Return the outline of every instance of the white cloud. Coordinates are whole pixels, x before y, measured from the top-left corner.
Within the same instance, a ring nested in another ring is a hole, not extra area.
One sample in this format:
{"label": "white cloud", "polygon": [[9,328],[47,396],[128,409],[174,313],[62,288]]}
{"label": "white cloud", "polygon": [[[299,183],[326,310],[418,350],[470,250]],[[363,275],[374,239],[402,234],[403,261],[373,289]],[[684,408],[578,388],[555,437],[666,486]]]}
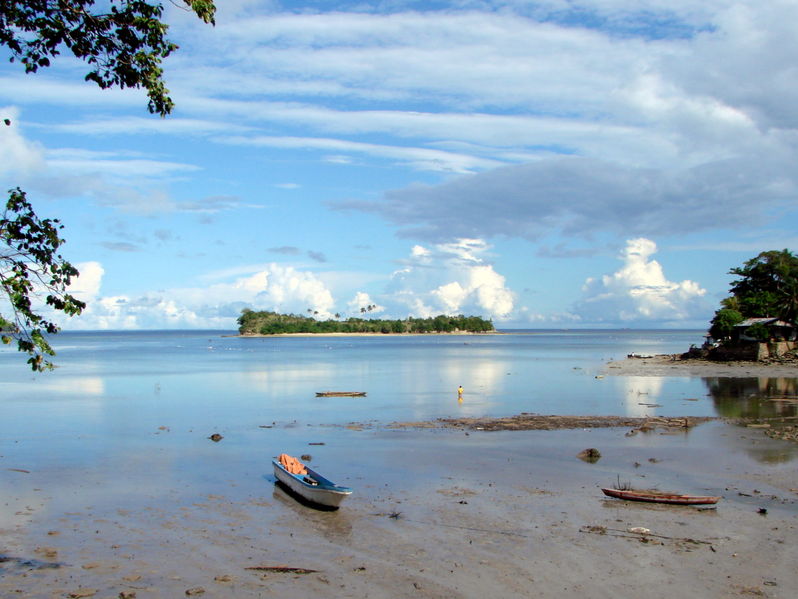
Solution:
{"label": "white cloud", "polygon": [[348,141],[338,139],[261,136],[255,137],[231,136],[216,139],[219,141],[233,145],[249,145],[262,147],[289,148],[305,150],[343,151],[375,157],[379,156],[406,163],[419,170],[440,171],[465,173],[499,165],[500,163],[494,160],[481,159],[476,157],[433,149],[417,147],[403,147]]}
{"label": "white cloud", "polygon": [[68,291],[80,300],[89,303],[93,301],[99,296],[102,281],[105,271],[101,264],[95,261],[80,263],[74,265],[80,273],[78,277],[73,279]]}
{"label": "white cloud", "polygon": [[[374,314],[384,312],[385,308],[379,305],[372,299],[368,293],[360,291],[356,293],[352,300],[347,303],[348,313],[358,316],[364,314],[363,309],[366,309],[365,314]],[[377,306],[370,310],[366,310],[370,306]]]}
{"label": "white cloud", "polygon": [[399,313],[403,308],[405,312],[399,316],[410,315],[428,317],[442,313],[449,314],[465,313],[500,318],[508,316],[514,308],[514,294],[506,285],[505,277],[495,271],[493,265],[486,263],[484,256],[491,247],[481,239],[459,239],[451,243],[435,245],[431,247],[414,246],[405,267],[395,272],[384,297],[392,299],[389,311]]}
{"label": "white cloud", "polygon": [[[16,107],[10,106],[0,107],[0,176],[11,174],[24,174],[40,168],[44,162],[43,149],[40,145],[29,141],[22,135],[20,126],[18,122],[20,112]],[[7,118],[11,124],[7,125],[3,122]]]}
{"label": "white cloud", "polygon": [[88,305],[82,316],[61,321],[65,328],[80,329],[200,328],[218,328],[231,329],[236,327],[235,320],[243,308],[284,312],[305,313],[308,308],[317,313],[316,318],[331,318],[334,303],[330,291],[313,273],[300,271],[292,267],[271,263],[246,276],[239,276],[231,281],[215,283],[204,287],[176,288],[158,292],[150,292],[138,297],[124,296],[101,296],[101,283],[104,271],[98,262],[78,264],[81,276],[71,288],[81,300],[87,301]]}
{"label": "white cloud", "polygon": [[698,283],[688,280],[677,283],[667,280],[660,263],[650,258],[658,251],[653,241],[643,238],[629,240],[621,258],[624,264],[617,272],[599,277],[588,279],[583,287],[584,299],[577,304],[574,311],[586,323],[665,323],[705,316],[705,307],[700,299],[707,293]]}

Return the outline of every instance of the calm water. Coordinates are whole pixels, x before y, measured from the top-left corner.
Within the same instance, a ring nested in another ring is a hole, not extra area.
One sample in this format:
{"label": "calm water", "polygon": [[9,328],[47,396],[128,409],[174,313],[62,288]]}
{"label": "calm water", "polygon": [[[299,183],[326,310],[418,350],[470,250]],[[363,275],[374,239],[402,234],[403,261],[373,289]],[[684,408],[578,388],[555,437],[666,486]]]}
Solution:
{"label": "calm water", "polygon": [[[40,489],[47,489],[46,509],[56,515],[104,505],[112,515],[124,500],[137,510],[144,501],[160,501],[167,494],[183,493],[189,503],[208,493],[217,493],[222,479],[226,493],[261,496],[267,483],[268,459],[283,450],[298,455],[311,450],[318,462],[353,484],[386,471],[401,474],[395,455],[412,452],[415,442],[451,444],[464,436],[374,428],[371,433],[346,429],[346,423],[383,423],[453,416],[502,416],[520,413],[634,415],[773,415],[776,410],[796,412],[794,403],[768,401],[766,394],[795,393],[796,379],[707,379],[680,377],[596,377],[607,361],[632,353],[677,353],[702,340],[702,331],[531,331],[512,335],[466,336],[315,338],[236,338],[217,331],[168,332],[64,333],[55,338],[57,370],[35,375],[27,368],[23,356],[10,349],[0,350],[0,503],[18,507],[0,514],[0,529],[16,526],[13,514],[42,500]],[[623,447],[647,450],[666,441],[691,454],[709,442],[725,444],[724,435],[706,435],[622,437],[623,432],[557,431],[543,435],[511,436],[523,454],[541,452],[567,456],[569,465],[589,434],[591,444],[621,438]],[[506,452],[509,439],[500,433],[467,438],[487,451]],[[368,392],[365,398],[316,398],[316,391],[355,390]],[[785,448],[754,459],[777,463],[793,459]],[[752,448],[736,448],[729,454],[746,461]],[[217,445],[207,438],[218,431],[225,439]],[[457,402],[457,385],[465,387],[463,402]],[[682,464],[673,476],[683,476],[686,467]]]}
{"label": "calm water", "polygon": [[[219,331],[62,333],[55,338],[57,370],[35,376],[27,368],[21,355],[7,348],[0,353],[0,402],[5,430],[26,430],[35,421],[36,429],[54,434],[77,425],[120,431],[166,426],[186,429],[281,424],[340,424],[370,421],[382,423],[453,416],[501,416],[527,412],[547,414],[670,415],[702,415],[751,410],[750,404],[741,405],[762,382],[756,379],[706,380],[684,377],[595,377],[606,362],[632,353],[678,353],[702,341],[702,331],[525,331],[507,335],[471,336],[238,338]],[[316,398],[315,391],[352,390],[369,392],[367,398]],[[457,385],[465,387],[464,402],[457,402]]]}

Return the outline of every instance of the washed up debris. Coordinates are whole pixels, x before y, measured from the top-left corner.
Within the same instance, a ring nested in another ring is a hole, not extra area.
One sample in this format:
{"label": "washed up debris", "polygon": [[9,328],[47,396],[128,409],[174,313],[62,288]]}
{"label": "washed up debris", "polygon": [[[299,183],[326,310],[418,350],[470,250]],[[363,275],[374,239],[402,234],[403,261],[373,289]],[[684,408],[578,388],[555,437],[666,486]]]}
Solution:
{"label": "washed up debris", "polygon": [[194,587],[186,590],[185,593],[186,596],[192,596],[204,594],[206,592],[204,588],[202,587]]}
{"label": "washed up debris", "polygon": [[517,430],[550,430],[625,427],[644,432],[662,428],[670,430],[687,429],[715,419],[714,417],[649,417],[595,416],[568,416],[523,413],[514,416],[498,418],[442,418],[432,422],[404,422],[391,424],[390,428],[450,428],[470,430],[498,431]]}
{"label": "washed up debris", "polygon": [[28,470],[17,468],[8,468],[7,470],[9,471],[22,473],[29,474],[30,474],[30,471]]}
{"label": "washed up debris", "polygon": [[601,454],[599,450],[595,448],[587,448],[577,454],[577,457],[582,460],[589,463],[595,463],[601,458]]}
{"label": "washed up debris", "polygon": [[307,568],[287,566],[270,566],[262,565],[260,566],[253,566],[244,568],[247,570],[262,572],[282,573],[305,574],[315,573],[319,571],[317,570]]}
{"label": "washed up debris", "polygon": [[580,528],[579,532],[583,533],[605,535],[626,538],[636,539],[642,542],[650,542],[651,538],[661,539],[683,543],[708,545],[713,552],[712,542],[703,540],[684,537],[673,537],[664,535],[654,534],[650,530],[640,527],[634,527],[648,531],[644,533],[638,532],[630,528],[626,530],[618,529],[595,525],[585,525]]}
{"label": "washed up debris", "polygon": [[13,564],[23,569],[31,570],[57,569],[62,567],[62,564],[55,562],[47,562],[34,559],[29,559],[0,555],[0,564]]}
{"label": "washed up debris", "polygon": [[90,589],[81,589],[69,593],[68,596],[71,599],[83,599],[88,597],[92,597],[98,593],[98,589]]}
{"label": "washed up debris", "polygon": [[215,433],[210,436],[207,438],[214,442],[218,442],[217,443],[223,439],[223,436],[217,433]]}

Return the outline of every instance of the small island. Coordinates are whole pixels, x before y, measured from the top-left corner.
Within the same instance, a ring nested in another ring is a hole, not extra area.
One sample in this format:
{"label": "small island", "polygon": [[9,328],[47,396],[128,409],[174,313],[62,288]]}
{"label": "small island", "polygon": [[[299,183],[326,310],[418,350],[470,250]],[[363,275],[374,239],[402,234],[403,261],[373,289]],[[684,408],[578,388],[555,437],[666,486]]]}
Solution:
{"label": "small island", "polygon": [[476,316],[452,316],[440,315],[432,318],[378,319],[348,318],[344,320],[318,320],[312,317],[293,314],[281,314],[269,311],[256,311],[244,309],[238,319],[239,333],[243,336],[267,335],[306,334],[439,334],[490,333],[495,331],[492,321]]}

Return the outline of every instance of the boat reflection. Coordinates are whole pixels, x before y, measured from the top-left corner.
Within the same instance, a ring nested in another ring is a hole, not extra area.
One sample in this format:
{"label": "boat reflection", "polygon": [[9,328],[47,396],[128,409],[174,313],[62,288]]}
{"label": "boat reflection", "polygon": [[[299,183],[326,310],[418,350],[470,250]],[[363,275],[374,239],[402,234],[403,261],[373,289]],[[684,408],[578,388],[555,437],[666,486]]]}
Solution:
{"label": "boat reflection", "polygon": [[290,526],[297,526],[299,522],[304,522],[329,540],[340,540],[350,537],[352,532],[352,521],[344,509],[333,510],[309,502],[272,477],[263,477],[274,482],[273,499],[278,503],[294,512],[296,518],[290,518]]}

